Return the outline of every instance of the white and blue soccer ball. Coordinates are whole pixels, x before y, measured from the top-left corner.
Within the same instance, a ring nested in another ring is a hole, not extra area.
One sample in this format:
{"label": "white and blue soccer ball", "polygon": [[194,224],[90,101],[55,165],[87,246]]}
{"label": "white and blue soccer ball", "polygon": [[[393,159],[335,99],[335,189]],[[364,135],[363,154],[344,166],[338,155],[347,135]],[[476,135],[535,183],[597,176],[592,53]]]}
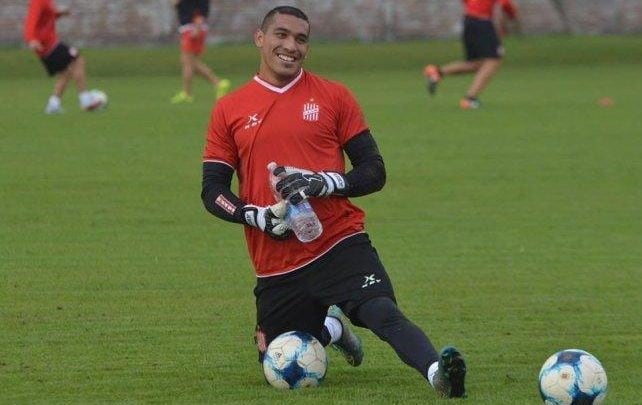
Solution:
{"label": "white and blue soccer ball", "polygon": [[311,335],[303,332],[291,331],[282,334],[275,338],[268,346],[263,361],[263,369],[266,380],[274,387],[282,389],[292,389],[306,387],[315,387],[321,384],[326,374],[327,366],[327,357],[323,345]]}
{"label": "white and blue soccer ball", "polygon": [[588,352],[577,349],[568,349],[556,353],[549,357],[543,365],[539,374],[539,385],[541,397],[546,405],[587,405],[591,404],[598,405],[603,403],[607,393],[607,375],[599,360]]}

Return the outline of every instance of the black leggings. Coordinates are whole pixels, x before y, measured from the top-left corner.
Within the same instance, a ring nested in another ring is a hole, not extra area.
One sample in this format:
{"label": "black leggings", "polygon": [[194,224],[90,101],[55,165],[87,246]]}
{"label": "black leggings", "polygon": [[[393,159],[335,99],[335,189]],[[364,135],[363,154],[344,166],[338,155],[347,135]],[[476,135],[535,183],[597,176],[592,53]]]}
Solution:
{"label": "black leggings", "polygon": [[434,347],[424,332],[412,322],[408,320],[393,301],[387,297],[375,297],[361,304],[352,315],[381,339],[386,342],[392,347],[403,362],[419,371],[423,377],[427,380],[427,369],[433,362],[438,361],[439,357]]}

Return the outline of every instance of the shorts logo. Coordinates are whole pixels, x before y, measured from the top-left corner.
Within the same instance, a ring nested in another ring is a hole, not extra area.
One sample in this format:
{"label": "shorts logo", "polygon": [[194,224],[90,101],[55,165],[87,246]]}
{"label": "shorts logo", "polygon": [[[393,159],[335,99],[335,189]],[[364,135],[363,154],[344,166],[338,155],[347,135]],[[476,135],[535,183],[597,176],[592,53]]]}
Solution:
{"label": "shorts logo", "polygon": [[244,127],[244,129],[248,129],[256,126],[260,124],[262,120],[259,118],[258,113],[253,114],[248,116],[248,120]]}
{"label": "shorts logo", "polygon": [[381,279],[377,279],[376,280],[375,275],[373,272],[373,274],[366,276],[364,276],[365,280],[364,279],[364,283],[361,288],[365,288],[374,284],[382,282],[381,281]]}
{"label": "shorts logo", "polygon": [[310,102],[303,105],[303,110],[302,115],[304,120],[306,121],[315,122],[313,121],[318,121],[319,117],[320,108],[318,104],[315,104],[313,99],[310,99]]}

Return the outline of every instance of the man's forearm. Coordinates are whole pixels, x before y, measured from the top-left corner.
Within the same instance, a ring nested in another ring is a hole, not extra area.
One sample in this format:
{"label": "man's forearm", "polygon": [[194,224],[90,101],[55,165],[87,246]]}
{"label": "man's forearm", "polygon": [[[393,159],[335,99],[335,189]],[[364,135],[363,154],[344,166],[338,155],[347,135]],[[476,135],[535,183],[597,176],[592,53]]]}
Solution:
{"label": "man's forearm", "polygon": [[201,198],[205,207],[210,213],[219,218],[229,222],[244,223],[242,218],[241,209],[245,204],[242,200],[231,191],[231,181],[233,173],[233,169],[224,164],[215,162],[203,162],[203,174]]}
{"label": "man's forearm", "polygon": [[386,181],[386,174],[384,162],[376,143],[368,129],[352,138],[343,148],[348,156],[353,167],[345,176],[347,187],[343,195],[350,197],[362,196],[376,192],[382,189]]}

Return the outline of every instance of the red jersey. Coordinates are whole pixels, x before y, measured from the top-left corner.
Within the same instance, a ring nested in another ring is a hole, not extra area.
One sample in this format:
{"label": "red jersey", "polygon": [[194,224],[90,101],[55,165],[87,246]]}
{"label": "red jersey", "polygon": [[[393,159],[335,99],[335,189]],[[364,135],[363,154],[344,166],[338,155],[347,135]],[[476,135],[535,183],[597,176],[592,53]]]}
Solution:
{"label": "red jersey", "polygon": [[58,38],[55,25],[57,18],[61,16],[53,0],[30,0],[24,28],[24,38],[27,43],[33,40],[37,40],[42,44],[43,49],[37,53],[41,56],[46,56],[54,49],[58,42]]}
{"label": "red jersey", "polygon": [[496,3],[500,3],[503,10],[510,18],[515,18],[517,14],[517,9],[511,0],[463,0],[465,7],[465,15],[481,19],[492,19],[493,14]]}
{"label": "red jersey", "polygon": [[[236,170],[239,181],[239,197],[247,203],[263,206],[276,202],[269,185],[268,163],[273,161],[279,164],[317,171],[327,170],[343,173],[345,168],[342,146],[354,136],[368,128],[362,112],[354,97],[346,87],[302,70],[294,80],[283,88],[275,87],[255,76],[253,80],[218,102],[212,111],[204,153],[204,161],[224,163]],[[248,248],[257,276],[262,277],[283,274],[297,269],[315,260],[343,239],[364,231],[364,212],[344,197],[331,196],[327,198],[314,198],[309,200],[323,226],[323,233],[317,240],[303,244],[293,237],[285,241],[276,241],[257,228],[246,226],[245,233]]]}

